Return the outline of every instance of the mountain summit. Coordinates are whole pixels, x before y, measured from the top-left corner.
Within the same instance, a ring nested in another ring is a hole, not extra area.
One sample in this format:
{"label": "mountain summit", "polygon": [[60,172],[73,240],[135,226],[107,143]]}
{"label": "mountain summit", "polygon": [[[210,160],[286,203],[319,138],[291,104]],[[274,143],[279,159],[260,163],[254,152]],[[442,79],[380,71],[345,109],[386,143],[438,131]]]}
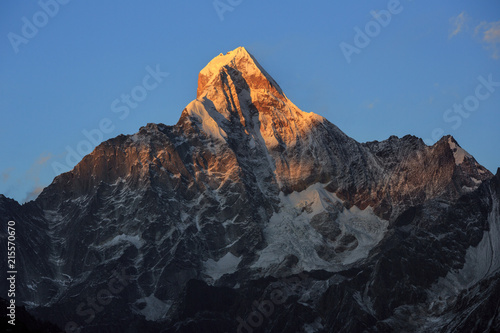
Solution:
{"label": "mountain summit", "polygon": [[305,132],[316,123],[323,122],[323,117],[310,113],[306,113],[300,110],[286,97],[277,83],[260,65],[250,53],[242,46],[224,55],[222,54],[215,58],[204,68],[199,72],[197,99],[186,107],[185,114],[195,122],[199,123],[201,130],[215,138],[224,140],[228,131],[234,128],[234,124],[239,123],[242,127],[237,131],[243,131],[255,142],[263,140],[268,148],[272,149],[279,144],[288,144],[304,138]]}
{"label": "mountain summit", "polygon": [[240,74],[247,83],[250,89],[262,89],[273,90],[278,94],[283,95],[281,88],[268,73],[264,70],[253,56],[243,47],[238,48],[229,52],[225,55],[221,54],[208,63],[208,65],[199,72],[197,99],[201,97],[207,87],[219,86],[219,83],[214,83],[219,79],[221,74],[226,75],[237,72]]}
{"label": "mountain summit", "polygon": [[[31,314],[65,327],[79,327],[82,332],[221,332],[228,331],[301,332],[372,331],[442,332],[500,330],[498,303],[500,296],[500,175],[493,176],[449,135],[430,147],[414,136],[362,143],[355,141],[322,116],[300,110],[286,96],[276,82],[243,47],[214,58],[199,74],[197,98],[185,107],[176,125],[148,124],[132,135],[122,135],[104,142],[69,172],[57,176],[36,200],[23,205],[0,195],[1,238],[6,239],[6,221],[15,219],[18,249],[16,301],[27,306]],[[3,246],[0,255],[8,256]],[[0,286],[7,291],[6,280]]]}

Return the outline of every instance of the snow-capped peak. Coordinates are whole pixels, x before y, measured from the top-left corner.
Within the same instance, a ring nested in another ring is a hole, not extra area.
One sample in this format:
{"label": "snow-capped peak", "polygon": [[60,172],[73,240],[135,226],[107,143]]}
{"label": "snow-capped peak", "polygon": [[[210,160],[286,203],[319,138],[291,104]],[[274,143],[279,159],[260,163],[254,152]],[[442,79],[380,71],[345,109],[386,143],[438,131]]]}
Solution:
{"label": "snow-capped peak", "polygon": [[236,50],[230,51],[225,54],[221,53],[216,57],[209,62],[200,72],[200,76],[203,76],[210,80],[214,75],[217,75],[224,66],[229,65],[232,61],[233,64],[243,58],[250,59],[250,55],[244,47],[238,47]]}
{"label": "snow-capped peak", "polygon": [[459,165],[463,163],[465,158],[472,158],[472,155],[471,155],[466,151],[458,145],[458,144],[451,135],[448,139],[448,141],[450,148],[453,152],[453,153],[455,160],[456,165]]}
{"label": "snow-capped peak", "polygon": [[[302,139],[308,142],[308,134],[311,128],[323,122],[324,118],[313,113],[303,112],[288,99],[274,79],[268,74],[251,54],[243,46],[225,54],[221,54],[213,59],[199,72],[197,99],[188,105],[185,110],[184,115],[204,133],[218,141],[225,141],[230,132],[234,131],[247,133],[255,141],[263,143],[270,149],[278,145],[293,145]],[[236,124],[240,124],[243,128],[237,128]]]}
{"label": "snow-capped peak", "polygon": [[234,50],[230,51],[225,54],[220,54],[209,62],[199,73],[197,97],[200,98],[206,90],[208,88],[213,85],[213,81],[216,81],[220,76],[221,72],[227,71],[231,68],[244,78],[249,87],[254,88],[258,86],[275,89],[279,94],[284,95],[281,89],[271,76],[267,73],[252,55],[243,47],[239,47]]}

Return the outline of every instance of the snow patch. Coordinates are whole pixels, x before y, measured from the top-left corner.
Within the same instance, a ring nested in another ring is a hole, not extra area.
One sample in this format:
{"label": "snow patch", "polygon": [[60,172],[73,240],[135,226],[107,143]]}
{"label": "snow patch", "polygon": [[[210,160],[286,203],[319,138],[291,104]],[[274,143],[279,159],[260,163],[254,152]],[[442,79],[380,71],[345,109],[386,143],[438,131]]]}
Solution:
{"label": "snow patch", "polygon": [[472,156],[462,148],[455,143],[452,139],[451,136],[448,140],[449,144],[454,156],[456,165],[458,165],[462,164],[465,158],[465,157],[470,158],[472,158]]}
{"label": "snow patch", "polygon": [[230,274],[235,272],[241,260],[241,258],[233,255],[233,254],[229,252],[217,261],[210,259],[204,262],[205,272],[210,277],[215,281],[221,277],[226,274]]}
{"label": "snow patch", "polygon": [[471,179],[476,185],[480,185],[482,182],[482,181],[477,179],[473,177]]}
{"label": "snow patch", "polygon": [[227,138],[227,134],[209,114],[200,100],[193,100],[186,108],[187,112],[191,118],[195,120],[200,124],[201,124],[201,128],[205,133],[214,138],[225,142],[225,138]]}
{"label": "snow patch", "polygon": [[303,328],[303,332],[308,333],[314,333],[324,329],[324,327],[321,322],[322,322],[321,318],[317,317],[314,322],[304,324]]}
{"label": "snow patch", "polygon": [[350,264],[367,257],[370,250],[378,244],[383,238],[387,230],[388,224],[388,221],[378,218],[373,211],[372,207],[367,207],[366,209],[362,210],[355,206],[352,206],[349,210],[345,209],[338,217],[338,223],[345,228],[357,238],[358,245],[354,250],[347,252],[341,256],[343,265]]}
{"label": "snow patch", "polygon": [[[371,249],[381,241],[387,230],[388,222],[377,217],[373,212],[372,208],[368,207],[364,210],[354,207],[347,209],[342,206],[342,202],[336,195],[325,190],[323,184],[317,183],[300,192],[294,192],[288,195],[280,193],[281,207],[280,211],[273,214],[268,225],[264,230],[264,236],[268,245],[259,254],[259,258],[252,268],[262,268],[266,269],[273,265],[277,265],[291,254],[299,258],[298,270],[311,270],[322,269],[330,271],[337,271],[345,265],[351,264],[366,257]],[[338,223],[341,231],[356,236],[358,244],[354,249],[336,254],[335,259],[330,262],[326,261],[319,256],[316,249],[321,246],[328,246],[333,253],[332,245],[327,243],[323,235],[311,226],[310,221],[313,216],[331,209],[335,205],[342,209],[332,223]]]}
{"label": "snow patch", "polygon": [[145,307],[141,310],[135,309],[134,311],[142,315],[149,321],[157,321],[165,317],[166,314],[172,305],[174,301],[163,301],[155,297],[153,293],[150,296],[139,299],[134,303],[143,307],[145,302]]}
{"label": "snow patch", "polygon": [[480,281],[489,277],[496,273],[500,268],[500,218],[498,198],[494,198],[492,210],[488,216],[489,230],[483,233],[483,238],[477,246],[468,248],[465,257],[465,263],[462,269],[455,271],[449,272],[446,277],[440,279],[433,288],[433,294],[440,296],[440,299],[447,299],[454,296],[460,291],[470,288]]}
{"label": "snow patch", "polygon": [[144,243],[144,240],[138,235],[133,236],[122,234],[115,236],[114,238],[100,246],[105,247],[110,247],[118,244],[123,242],[127,242],[131,243],[138,249],[142,247]]}
{"label": "snow patch", "polygon": [[500,269],[500,217],[498,203],[498,199],[495,199],[493,204],[492,211],[489,215],[488,220],[490,230],[483,233],[483,237],[481,241],[476,247],[472,247],[467,250],[466,257],[466,262],[459,275],[463,280],[462,285],[469,287],[484,278],[487,278]]}

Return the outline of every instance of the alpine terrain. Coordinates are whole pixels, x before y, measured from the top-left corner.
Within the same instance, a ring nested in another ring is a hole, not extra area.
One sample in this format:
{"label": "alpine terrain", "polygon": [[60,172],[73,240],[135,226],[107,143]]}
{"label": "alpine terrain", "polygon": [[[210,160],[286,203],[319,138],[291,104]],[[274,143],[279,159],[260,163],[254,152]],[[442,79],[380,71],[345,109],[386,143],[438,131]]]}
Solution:
{"label": "alpine terrain", "polygon": [[[380,142],[358,143],[320,115],[301,111],[286,96],[278,84],[243,47],[216,57],[199,73],[197,96],[182,112],[177,125],[149,124],[133,135],[121,135],[100,144],[71,171],[58,176],[35,200],[22,205],[0,194],[1,244],[7,244],[7,221],[16,221],[16,306],[23,306],[32,317],[55,324],[66,332],[500,332],[500,170],[494,175],[484,168],[449,135],[430,146],[411,134],[402,138],[394,136]],[[6,297],[10,282],[3,278],[0,283],[2,298]],[[7,258],[7,246],[1,245],[0,257]],[[8,272],[7,261],[2,259],[0,269]]]}

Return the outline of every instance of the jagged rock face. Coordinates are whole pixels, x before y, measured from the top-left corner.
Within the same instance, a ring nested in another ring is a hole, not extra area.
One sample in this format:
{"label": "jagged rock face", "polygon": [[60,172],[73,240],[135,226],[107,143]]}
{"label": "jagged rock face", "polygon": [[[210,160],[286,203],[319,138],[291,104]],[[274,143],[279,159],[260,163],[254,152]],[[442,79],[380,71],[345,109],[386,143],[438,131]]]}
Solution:
{"label": "jagged rock face", "polygon": [[[20,300],[30,306],[33,313],[63,326],[70,320],[82,325],[83,331],[219,332],[238,329],[237,316],[246,320],[255,300],[270,299],[277,288],[289,295],[255,331],[271,332],[396,331],[424,331],[435,323],[444,332],[462,327],[498,328],[499,256],[499,178],[480,165],[449,135],[430,147],[414,136],[393,137],[381,142],[358,143],[321,116],[299,110],[285,95],[279,86],[243,47],[213,59],[199,74],[197,98],[184,109],[177,125],[149,124],[133,135],[122,135],[101,144],[71,171],[56,177],[35,201],[22,206],[0,196],[0,213],[19,224],[20,269],[30,272],[19,276]],[[91,315],[86,302],[112,281],[117,271],[124,270],[127,280],[121,291],[113,295],[113,304]],[[292,280],[303,273],[298,288]],[[488,312],[486,304],[498,307]]]}
{"label": "jagged rock face", "polygon": [[[499,250],[499,215],[500,171],[496,177],[483,183],[478,190],[464,196],[452,204],[437,199],[409,209],[399,217],[384,240],[375,248],[370,259],[351,277],[333,285],[323,295],[319,306],[327,320],[329,331],[356,331],[366,329],[370,331],[445,332],[466,331],[498,331],[500,327],[498,292],[500,262],[498,258]],[[342,318],[346,313],[350,314],[348,321]],[[352,298],[352,302],[338,301]],[[350,319],[356,313],[357,319]]]}
{"label": "jagged rock face", "polygon": [[[44,219],[42,210],[32,202],[27,203],[22,206],[15,201],[0,194],[0,215],[2,219],[0,238],[5,246],[0,252],[7,257],[7,222],[11,220],[17,222],[14,226],[15,230],[16,260],[16,265],[17,271],[22,272],[22,278],[16,281],[17,288],[16,295],[17,299],[35,302],[35,303],[51,297],[53,294],[51,290],[52,285],[50,281],[46,280],[42,282],[42,287],[37,293],[33,293],[33,286],[32,281],[44,277],[53,276],[53,267],[48,263],[51,260],[49,248],[51,241],[49,223]],[[1,266],[4,272],[8,271],[7,266],[7,260],[3,260]],[[7,287],[2,280],[2,295],[7,295]]]}

